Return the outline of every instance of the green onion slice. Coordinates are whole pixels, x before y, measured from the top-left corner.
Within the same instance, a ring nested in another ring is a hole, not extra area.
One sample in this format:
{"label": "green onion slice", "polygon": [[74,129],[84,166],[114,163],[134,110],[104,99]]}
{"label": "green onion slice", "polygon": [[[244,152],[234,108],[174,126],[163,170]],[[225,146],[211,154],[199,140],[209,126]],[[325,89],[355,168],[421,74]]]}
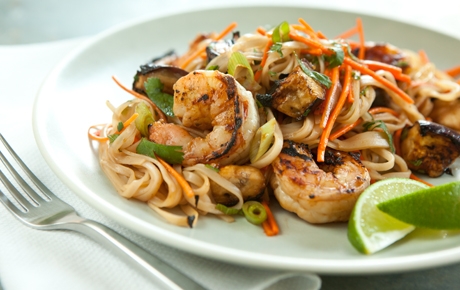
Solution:
{"label": "green onion slice", "polygon": [[152,113],[147,105],[143,102],[140,102],[136,107],[135,112],[139,114],[135,121],[135,125],[136,127],[140,132],[143,137],[149,136],[148,135],[148,125],[154,123],[154,118]]}
{"label": "green onion slice", "polygon": [[273,142],[276,123],[276,119],[272,118],[263,125],[259,127],[251,143],[250,148],[250,159],[251,163],[253,163],[260,159],[268,150]]}
{"label": "green onion slice", "polygon": [[241,84],[247,89],[253,85],[254,81],[254,74],[252,69],[247,59],[243,53],[237,51],[232,53],[229,59],[228,66],[228,73],[231,75]]}
{"label": "green onion slice", "polygon": [[245,216],[248,221],[254,224],[258,225],[264,222],[267,218],[267,213],[264,207],[260,202],[254,201],[248,201],[243,204],[242,209]]}
{"label": "green onion slice", "polygon": [[273,43],[284,42],[290,41],[289,33],[290,31],[290,27],[288,22],[284,21],[276,27],[274,29],[272,35],[272,41]]}

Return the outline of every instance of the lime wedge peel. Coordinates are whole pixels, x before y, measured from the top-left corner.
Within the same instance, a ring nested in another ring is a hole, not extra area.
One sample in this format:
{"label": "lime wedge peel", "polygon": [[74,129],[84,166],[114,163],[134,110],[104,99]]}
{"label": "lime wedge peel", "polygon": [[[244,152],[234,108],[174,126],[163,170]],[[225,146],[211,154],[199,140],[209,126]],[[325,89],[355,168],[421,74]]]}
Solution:
{"label": "lime wedge peel", "polygon": [[460,229],[460,180],[433,187],[418,190],[406,195],[400,196],[390,200],[381,203],[377,205],[379,209],[397,219],[421,228],[441,230],[455,230]]}
{"label": "lime wedge peel", "polygon": [[424,183],[410,179],[398,178],[389,178],[377,182],[368,187],[359,197],[350,217],[348,224],[348,238],[351,244],[360,252],[366,254],[371,254],[387,247],[393,243],[399,240],[415,229],[415,226],[403,222],[381,211],[377,208],[377,204],[418,190],[428,188]]}

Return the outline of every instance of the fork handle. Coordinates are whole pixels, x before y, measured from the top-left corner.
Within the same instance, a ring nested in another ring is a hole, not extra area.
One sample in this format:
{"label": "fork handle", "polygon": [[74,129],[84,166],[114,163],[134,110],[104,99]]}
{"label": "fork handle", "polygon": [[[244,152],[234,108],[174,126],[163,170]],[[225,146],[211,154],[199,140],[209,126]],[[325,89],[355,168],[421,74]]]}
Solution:
{"label": "fork handle", "polygon": [[133,242],[109,228],[101,224],[94,221],[82,218],[81,221],[67,224],[66,227],[84,234],[94,239],[109,249],[119,254],[125,261],[138,268],[145,271],[154,277],[156,282],[160,282],[165,286],[171,289],[205,289],[205,288],[184,274],[174,268],[159,258],[148,252]]}

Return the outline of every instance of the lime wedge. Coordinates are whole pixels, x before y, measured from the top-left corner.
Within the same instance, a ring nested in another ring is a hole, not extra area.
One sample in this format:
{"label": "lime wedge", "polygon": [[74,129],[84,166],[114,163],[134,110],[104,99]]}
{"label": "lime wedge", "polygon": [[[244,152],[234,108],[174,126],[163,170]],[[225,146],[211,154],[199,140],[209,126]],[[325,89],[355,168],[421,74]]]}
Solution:
{"label": "lime wedge", "polygon": [[351,244],[360,252],[366,254],[372,254],[388,246],[402,238],[415,229],[413,225],[401,221],[381,211],[377,208],[377,204],[401,196],[408,194],[417,190],[428,188],[424,183],[410,179],[398,178],[389,178],[377,182],[369,186],[360,196],[351,214],[348,226],[348,238]]}
{"label": "lime wedge", "polygon": [[413,225],[417,227],[432,229],[445,230],[460,229],[460,181],[456,181],[425,189],[418,190],[407,195],[402,196],[386,201],[380,203],[376,206],[382,211],[402,221]]}

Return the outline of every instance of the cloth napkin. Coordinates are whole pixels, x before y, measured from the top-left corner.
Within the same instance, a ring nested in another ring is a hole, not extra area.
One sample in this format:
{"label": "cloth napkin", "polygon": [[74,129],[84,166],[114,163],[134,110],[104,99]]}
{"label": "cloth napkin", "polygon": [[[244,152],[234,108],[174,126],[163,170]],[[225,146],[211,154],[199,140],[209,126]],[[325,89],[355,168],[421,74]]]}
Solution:
{"label": "cloth napkin", "polygon": [[[299,272],[289,272],[251,268],[214,261],[177,250],[156,242],[121,226],[89,206],[73,193],[55,176],[42,157],[36,145],[32,129],[32,111],[35,95],[46,75],[60,59],[84,39],[79,39],[29,45],[0,46],[0,132],[34,173],[59,197],[73,206],[81,216],[97,221],[117,231],[184,272],[207,288],[216,289],[320,289],[321,279],[315,274]],[[64,231],[39,231],[25,226],[0,205],[0,287],[7,290],[42,289],[161,289],[159,285],[155,285],[148,277],[132,268],[118,257],[91,239],[76,232]],[[71,99],[65,102],[71,107]]]}

